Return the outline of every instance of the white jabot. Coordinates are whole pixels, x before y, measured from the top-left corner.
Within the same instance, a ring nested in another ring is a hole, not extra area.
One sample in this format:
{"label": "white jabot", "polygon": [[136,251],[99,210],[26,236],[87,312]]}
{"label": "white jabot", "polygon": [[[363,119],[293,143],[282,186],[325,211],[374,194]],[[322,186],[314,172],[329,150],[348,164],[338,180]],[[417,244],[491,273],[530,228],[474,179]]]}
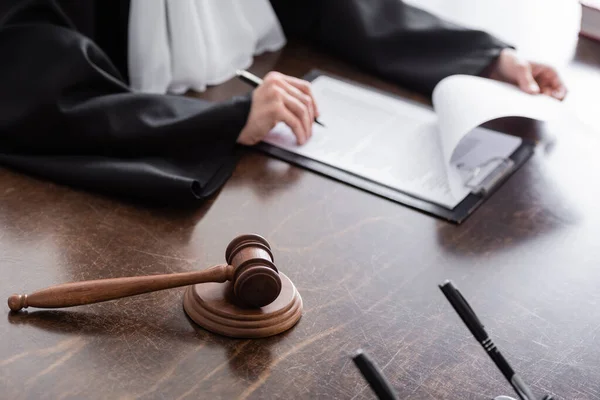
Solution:
{"label": "white jabot", "polygon": [[235,76],[236,70],[248,68],[252,63],[253,57],[266,51],[277,51],[285,45],[286,39],[280,24],[268,0],[131,0],[129,20],[128,63],[131,86],[134,90],[152,93],[168,93],[182,94],[189,90],[204,91],[208,85],[219,84]]}

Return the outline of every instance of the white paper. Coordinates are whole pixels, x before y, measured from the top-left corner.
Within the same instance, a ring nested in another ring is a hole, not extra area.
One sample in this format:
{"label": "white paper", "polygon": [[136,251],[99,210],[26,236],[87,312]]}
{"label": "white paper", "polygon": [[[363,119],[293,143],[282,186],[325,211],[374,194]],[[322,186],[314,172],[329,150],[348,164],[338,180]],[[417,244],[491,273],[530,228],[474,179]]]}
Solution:
{"label": "white paper", "polygon": [[479,77],[463,75],[455,75],[444,79],[435,87],[432,98],[434,109],[439,119],[444,156],[447,163],[451,161],[452,155],[460,140],[468,133],[483,123],[502,117],[525,117],[545,121],[559,114],[560,102],[548,96],[542,95],[530,95],[523,92],[513,85]]}
{"label": "white paper", "polygon": [[520,138],[476,127],[482,123],[503,116],[525,116],[544,120],[553,112],[548,109],[555,103],[539,96],[532,96],[513,90],[508,85],[468,76],[456,76],[443,80],[434,91],[434,101],[436,113],[428,108],[382,94],[325,76],[320,76],[312,83],[312,90],[319,107],[322,121],[327,127],[313,126],[313,137],[304,146],[298,146],[291,130],[284,124],[280,124],[270,132],[264,141],[292,152],[349,172],[450,209],[459,204],[472,190],[464,184],[469,178],[469,169],[485,164],[481,170],[488,172],[494,169],[494,160],[509,157],[521,144]]}
{"label": "white paper", "polygon": [[313,82],[312,90],[320,109],[320,119],[326,126],[313,125],[313,136],[304,146],[298,146],[291,130],[284,124],[277,125],[264,141],[290,151],[352,173],[434,203],[451,208],[457,204],[451,192],[443,159],[435,114],[429,109],[327,77],[322,75]]}

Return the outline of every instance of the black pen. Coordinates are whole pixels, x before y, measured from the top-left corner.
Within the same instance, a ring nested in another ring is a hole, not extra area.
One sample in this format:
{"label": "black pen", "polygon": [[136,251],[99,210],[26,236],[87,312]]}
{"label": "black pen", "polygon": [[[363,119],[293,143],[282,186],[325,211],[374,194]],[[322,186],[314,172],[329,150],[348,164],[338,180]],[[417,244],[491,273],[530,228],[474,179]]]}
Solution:
{"label": "black pen", "polygon": [[353,355],[353,360],[363,376],[377,396],[381,400],[397,400],[397,397],[392,388],[385,378],[383,374],[367,354],[360,350],[359,349],[354,357]]}
{"label": "black pen", "polygon": [[[243,70],[237,70],[236,73],[237,77],[244,82],[254,87],[257,87],[263,83],[262,79],[247,71]],[[317,124],[323,127],[325,127],[326,126],[315,118],[314,121]]]}
{"label": "black pen", "polygon": [[536,400],[529,387],[523,381],[514,371],[499,351],[488,335],[478,318],[469,304],[459,291],[449,280],[438,286],[442,291],[448,300],[475,338],[481,345],[511,385],[521,400]]}

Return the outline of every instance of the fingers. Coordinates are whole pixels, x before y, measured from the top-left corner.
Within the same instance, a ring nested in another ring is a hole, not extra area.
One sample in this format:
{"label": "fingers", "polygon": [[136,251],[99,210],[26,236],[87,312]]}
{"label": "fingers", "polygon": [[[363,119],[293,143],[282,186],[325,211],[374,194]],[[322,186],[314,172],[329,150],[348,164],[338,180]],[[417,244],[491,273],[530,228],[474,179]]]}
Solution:
{"label": "fingers", "polygon": [[303,144],[312,136],[312,121],[311,117],[312,113],[309,112],[309,108],[296,97],[288,92],[286,88],[278,87],[280,94],[280,98],[285,108],[293,113],[297,120],[301,123],[302,127],[301,132],[293,129],[299,144]]}
{"label": "fingers", "polygon": [[567,90],[565,86],[564,85],[560,85],[559,88],[552,91],[552,96],[557,99],[561,101],[565,99],[567,92]]}
{"label": "fingers", "polygon": [[312,93],[311,87],[310,83],[304,80],[289,76],[283,74],[283,79],[289,84],[297,89],[306,95],[310,100],[312,108],[313,115],[318,118],[320,114],[318,109],[317,104]]}
{"label": "fingers", "polygon": [[516,79],[517,83],[521,90],[527,93],[532,94],[540,94],[541,90],[538,84],[534,78],[531,67],[528,63],[520,63],[515,66],[516,70]]}
{"label": "fingers", "polygon": [[565,85],[556,70],[553,68],[544,64],[532,63],[532,68],[534,76],[542,90],[543,94],[553,97],[559,100],[563,100],[567,94],[567,90]]}
{"label": "fingers", "polygon": [[557,72],[552,69],[553,74],[550,79],[551,87],[552,90],[550,95],[555,98],[562,101],[566,97],[567,91],[566,87]]}
{"label": "fingers", "polygon": [[283,85],[289,94],[295,97],[304,104],[311,115],[313,121],[316,116],[315,109],[315,103],[313,98],[309,95],[302,91],[297,87],[291,84],[284,79]]}
{"label": "fingers", "polygon": [[535,69],[534,70],[534,76],[540,88],[542,94],[549,96],[551,96],[553,89],[552,81],[552,77],[548,70],[544,70],[536,74]]}
{"label": "fingers", "polygon": [[291,94],[292,94],[309,107],[310,107],[312,115],[312,120],[319,117],[320,113],[318,107],[311,89],[311,84],[304,80],[276,72],[271,72],[265,76],[265,82],[270,81],[268,80],[278,81],[285,84],[286,89]]}
{"label": "fingers", "polygon": [[504,49],[501,53],[496,66],[494,79],[503,80],[518,85],[520,89],[529,94],[536,94],[541,93],[562,100],[566,96],[567,90],[555,69],[549,66],[542,64],[528,61],[521,58],[518,53],[511,49]]}
{"label": "fingers", "polygon": [[[303,122],[306,122],[307,126],[307,134],[309,139],[312,135],[312,128],[315,117],[313,103],[310,97],[302,92],[300,90],[286,82],[284,82],[283,87],[291,98],[286,100],[300,107],[300,109],[296,108],[293,110],[295,114],[302,118]],[[293,98],[296,101],[292,101]]]}
{"label": "fingers", "polygon": [[278,110],[278,119],[283,122],[291,128],[295,135],[298,143],[301,145],[305,143],[307,139],[306,132],[302,122],[296,115],[285,106],[282,103],[281,106]]}
{"label": "fingers", "polygon": [[298,89],[304,85],[300,84],[294,85],[289,82],[287,78],[295,79],[276,72],[271,72],[265,77],[263,85],[264,90],[268,92],[269,102],[273,104],[275,108],[272,116],[274,123],[281,122],[288,124],[296,136],[298,144],[304,144],[312,135],[312,127],[315,116],[314,111],[314,102],[311,97],[305,93],[306,87],[302,90]]}

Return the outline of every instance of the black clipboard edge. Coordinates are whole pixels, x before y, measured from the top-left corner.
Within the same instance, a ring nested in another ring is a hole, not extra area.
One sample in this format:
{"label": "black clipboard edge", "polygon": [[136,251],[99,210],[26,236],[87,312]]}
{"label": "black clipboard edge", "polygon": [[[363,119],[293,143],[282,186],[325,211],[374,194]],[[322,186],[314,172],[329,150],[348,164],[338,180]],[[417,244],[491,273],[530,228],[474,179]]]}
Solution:
{"label": "black clipboard edge", "polygon": [[[263,142],[259,143],[254,148],[279,159],[312,171],[324,176],[392,201],[402,204],[411,208],[456,224],[460,224],[469,216],[530,158],[534,152],[535,145],[533,141],[523,139],[521,146],[511,154],[510,158],[514,163],[512,169],[503,176],[485,196],[472,194],[469,195],[453,209],[446,208],[365,178],[320,162],[285,150]],[[312,70],[302,78],[311,81],[322,75],[327,76],[398,99],[423,107],[427,107],[418,102],[364,85],[350,80],[317,70]]]}

